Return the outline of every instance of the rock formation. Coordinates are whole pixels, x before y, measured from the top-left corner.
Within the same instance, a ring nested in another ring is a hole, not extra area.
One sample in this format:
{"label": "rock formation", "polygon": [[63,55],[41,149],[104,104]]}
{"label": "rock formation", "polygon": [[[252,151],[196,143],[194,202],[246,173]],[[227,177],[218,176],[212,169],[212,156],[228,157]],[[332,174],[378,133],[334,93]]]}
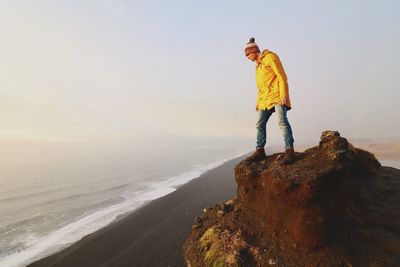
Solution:
{"label": "rock formation", "polygon": [[238,186],[237,195],[234,199],[204,209],[202,216],[195,218],[192,232],[187,238],[183,248],[187,266],[336,266],[400,266],[400,170],[388,167],[382,167],[372,153],[354,147],[336,131],[324,131],[318,146],[313,147],[301,153],[296,153],[296,161],[290,165],[283,165],[281,153],[268,156],[265,160],[251,162],[244,160],[235,167],[235,175]]}

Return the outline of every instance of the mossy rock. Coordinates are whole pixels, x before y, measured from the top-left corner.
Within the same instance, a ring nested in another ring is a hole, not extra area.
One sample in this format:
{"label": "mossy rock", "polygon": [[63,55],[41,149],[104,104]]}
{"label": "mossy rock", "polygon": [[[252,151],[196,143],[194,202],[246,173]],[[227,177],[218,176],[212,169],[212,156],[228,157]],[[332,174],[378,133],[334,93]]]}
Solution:
{"label": "mossy rock", "polygon": [[200,245],[204,252],[204,261],[214,267],[221,267],[226,266],[226,256],[221,243],[221,238],[220,238],[222,231],[215,226],[206,230],[200,239]]}

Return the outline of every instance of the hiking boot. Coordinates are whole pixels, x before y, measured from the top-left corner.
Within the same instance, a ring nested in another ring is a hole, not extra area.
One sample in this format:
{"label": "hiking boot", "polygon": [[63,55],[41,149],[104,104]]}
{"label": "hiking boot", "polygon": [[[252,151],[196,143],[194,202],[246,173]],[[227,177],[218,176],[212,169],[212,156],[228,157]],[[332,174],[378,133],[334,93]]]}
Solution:
{"label": "hiking boot", "polygon": [[293,163],[295,159],[295,153],[293,148],[289,148],[291,149],[287,149],[284,156],[283,161],[283,162],[285,165]]}
{"label": "hiking boot", "polygon": [[266,158],[266,156],[264,148],[257,148],[255,152],[253,154],[246,158],[246,160],[251,161],[255,161],[260,160]]}

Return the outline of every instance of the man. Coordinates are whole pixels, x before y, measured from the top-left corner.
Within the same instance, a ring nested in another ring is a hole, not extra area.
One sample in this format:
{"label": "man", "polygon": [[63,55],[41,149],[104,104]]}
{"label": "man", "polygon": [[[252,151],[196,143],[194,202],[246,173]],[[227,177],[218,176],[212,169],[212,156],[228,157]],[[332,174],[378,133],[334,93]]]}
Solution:
{"label": "man", "polygon": [[283,164],[289,164],[293,162],[295,158],[294,148],[293,147],[294,141],[291,127],[287,118],[287,111],[291,109],[291,105],[289,95],[287,79],[285,72],[278,56],[274,53],[266,49],[261,53],[259,48],[255,42],[255,38],[250,38],[245,49],[245,54],[248,59],[256,63],[256,81],[258,89],[258,94],[256,106],[256,110],[260,114],[256,125],[257,131],[257,136],[256,151],[246,160],[259,160],[266,157],[264,147],[266,143],[266,125],[271,115],[275,112],[278,117],[278,121],[283,135],[285,146],[285,154],[283,160]]}

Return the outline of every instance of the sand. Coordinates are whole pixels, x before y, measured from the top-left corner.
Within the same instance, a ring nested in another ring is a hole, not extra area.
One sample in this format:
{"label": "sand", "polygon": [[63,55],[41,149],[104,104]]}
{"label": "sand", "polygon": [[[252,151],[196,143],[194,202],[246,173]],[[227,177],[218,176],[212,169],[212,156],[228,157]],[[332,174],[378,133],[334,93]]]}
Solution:
{"label": "sand", "polygon": [[237,185],[234,176],[234,167],[243,157],[226,162],[220,166],[205,173],[199,177],[178,188],[175,192],[153,201],[122,219],[115,222],[104,228],[99,230],[67,248],[55,254],[34,263],[28,266],[65,266],[84,267],[97,266],[185,266],[182,248],[184,240],[190,232],[194,218],[202,213],[204,208],[233,198],[236,194]]}

